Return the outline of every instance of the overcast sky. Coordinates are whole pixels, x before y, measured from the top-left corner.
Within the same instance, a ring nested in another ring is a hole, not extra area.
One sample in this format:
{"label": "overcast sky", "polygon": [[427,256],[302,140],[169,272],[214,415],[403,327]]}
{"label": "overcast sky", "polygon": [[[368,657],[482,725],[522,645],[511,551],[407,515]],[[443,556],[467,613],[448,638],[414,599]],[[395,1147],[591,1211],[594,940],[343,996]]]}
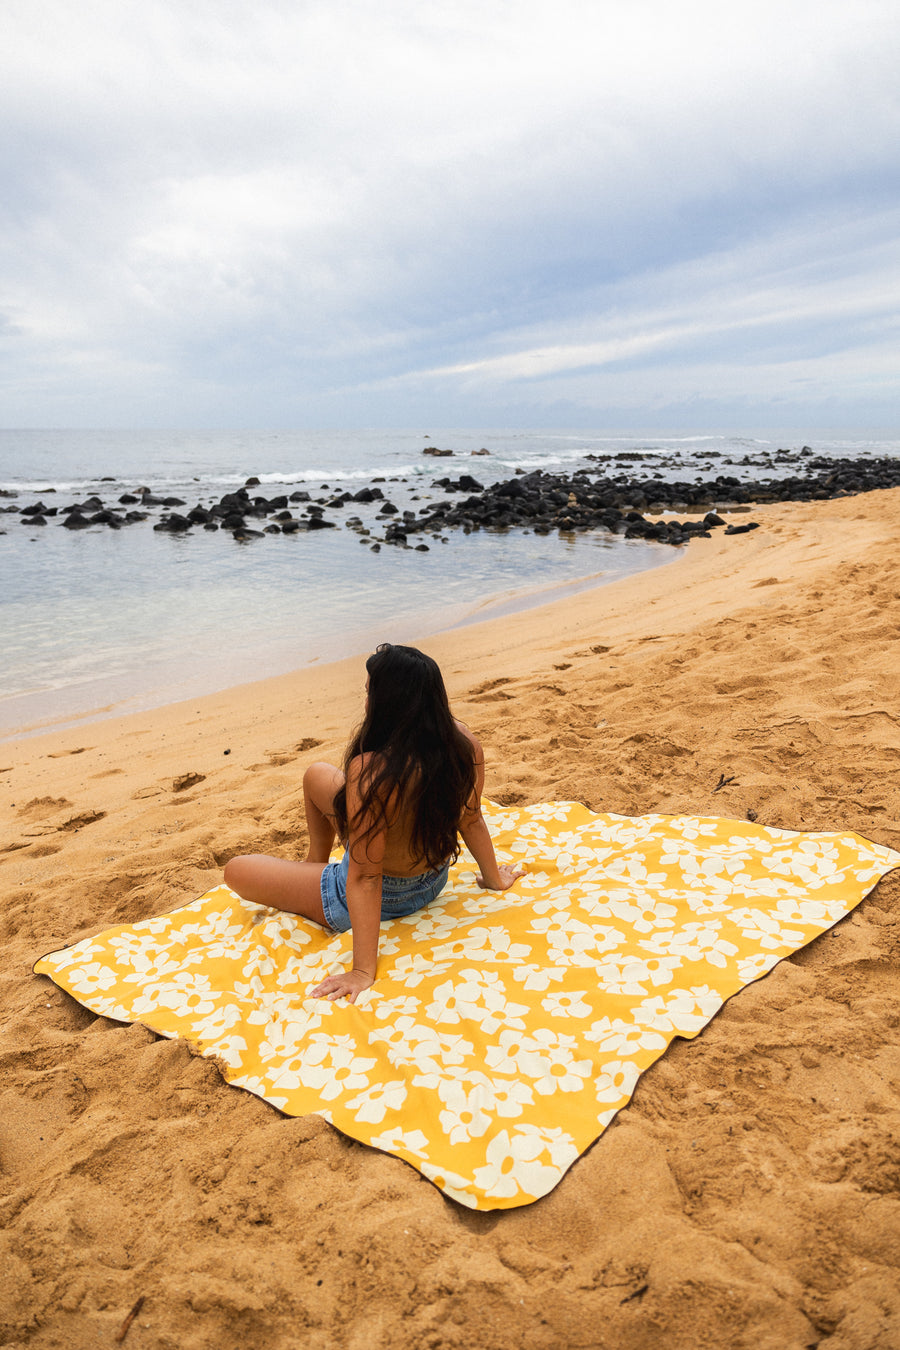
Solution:
{"label": "overcast sky", "polygon": [[619,428],[900,427],[900,6],[896,0],[253,0],[2,0],[0,7],[0,425],[117,427],[552,426]]}

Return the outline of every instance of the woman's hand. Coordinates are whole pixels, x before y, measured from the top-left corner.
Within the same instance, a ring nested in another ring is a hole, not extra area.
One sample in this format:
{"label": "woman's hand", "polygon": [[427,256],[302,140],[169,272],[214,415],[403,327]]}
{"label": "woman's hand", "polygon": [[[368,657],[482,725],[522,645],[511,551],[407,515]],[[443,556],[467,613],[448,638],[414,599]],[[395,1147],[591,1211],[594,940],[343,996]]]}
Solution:
{"label": "woman's hand", "polygon": [[333,1001],[346,996],[353,1004],[360,992],[373,985],[375,978],[360,970],[353,970],[329,976],[310,992],[310,997],[328,999]]}
{"label": "woman's hand", "polygon": [[499,884],[489,885],[481,873],[476,875],[476,882],[480,887],[497,891],[505,891],[511,887],[518,878],[525,874],[525,869],[509,864],[500,864],[498,868]]}

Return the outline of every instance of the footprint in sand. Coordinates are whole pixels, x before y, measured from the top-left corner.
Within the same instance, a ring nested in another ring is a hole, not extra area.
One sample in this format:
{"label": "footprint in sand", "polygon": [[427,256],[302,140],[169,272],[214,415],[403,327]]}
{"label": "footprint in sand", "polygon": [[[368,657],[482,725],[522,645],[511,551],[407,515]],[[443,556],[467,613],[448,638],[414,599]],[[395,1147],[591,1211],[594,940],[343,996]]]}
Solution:
{"label": "footprint in sand", "polygon": [[94,823],[104,818],[108,814],[104,811],[88,811],[72,817],[67,820],[57,827],[58,832],[74,832],[79,830],[90,824]]}
{"label": "footprint in sand", "polygon": [[36,819],[42,818],[59,811],[72,806],[71,802],[63,797],[55,799],[50,796],[46,796],[32,799],[19,809],[17,813],[20,816]]}
{"label": "footprint in sand", "polygon": [[485,681],[474,687],[471,691],[473,695],[479,695],[487,693],[496,689],[503,685],[511,683],[510,677],[499,677],[497,678]]}
{"label": "footprint in sand", "polygon": [[[35,832],[39,835],[53,832],[62,833],[76,832],[88,825],[105,818],[107,812],[99,810],[89,810],[69,817],[60,823],[47,825],[31,832],[33,838]],[[36,823],[49,815],[54,814],[65,808],[71,808],[72,803],[64,799],[48,798],[34,799],[17,813]],[[16,848],[27,847],[27,844],[16,844],[3,851],[11,851]]]}
{"label": "footprint in sand", "polygon": [[474,688],[469,696],[469,701],[484,702],[507,701],[513,699],[515,695],[506,691],[500,687],[512,683],[509,677],[501,677],[481,683]]}

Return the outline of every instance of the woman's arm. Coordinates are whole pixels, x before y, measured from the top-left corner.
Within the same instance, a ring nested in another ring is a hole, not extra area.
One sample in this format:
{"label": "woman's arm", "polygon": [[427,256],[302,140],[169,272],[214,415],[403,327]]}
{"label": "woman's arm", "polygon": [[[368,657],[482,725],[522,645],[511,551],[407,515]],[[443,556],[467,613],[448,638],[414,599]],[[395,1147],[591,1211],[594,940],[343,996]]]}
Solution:
{"label": "woman's arm", "polygon": [[[353,963],[350,971],[330,976],[312,991],[312,996],[333,999],[347,997],[353,1003],[358,994],[373,984],[376,977],[382,901],[382,866],[387,833],[384,817],[378,823],[360,818],[359,778],[363,763],[361,758],[351,764],[347,779],[347,815],[350,833],[348,844],[349,855],[346,899],[351,922],[353,945]],[[370,833],[366,833],[366,825],[374,825]]]}
{"label": "woman's arm", "polygon": [[481,810],[481,798],[485,776],[483,748],[477,738],[465,727],[457,722],[459,728],[469,740],[473,748],[476,779],[473,800],[464,811],[460,824],[460,833],[466,846],[474,858],[479,869],[476,880],[479,885],[487,889],[503,891],[512,886],[516,879],[524,874],[524,869],[507,864],[498,864],[489,831]]}

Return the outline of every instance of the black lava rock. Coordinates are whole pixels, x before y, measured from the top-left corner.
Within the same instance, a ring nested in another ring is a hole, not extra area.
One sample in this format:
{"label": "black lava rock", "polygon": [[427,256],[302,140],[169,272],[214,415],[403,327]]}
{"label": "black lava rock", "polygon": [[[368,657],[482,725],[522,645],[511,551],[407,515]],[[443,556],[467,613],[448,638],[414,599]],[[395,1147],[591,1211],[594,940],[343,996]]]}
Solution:
{"label": "black lava rock", "polygon": [[[426,551],[428,544],[412,541],[412,535],[441,535],[454,528],[464,532],[524,528],[538,535],[599,531],[678,547],[722,527],[728,535],[745,534],[758,527],[756,520],[727,526],[720,511],[778,501],[821,501],[900,486],[900,459],[866,456],[851,460],[822,457],[805,445],[801,451],[755,452],[740,462],[771,476],[752,481],[716,471],[722,452],[705,452],[694,458],[710,462],[702,479],[667,480],[650,472],[656,458],[641,451],[586,456],[594,465],[570,473],[517,470],[508,480],[484,487],[472,475],[434,479],[434,486],[460,496],[401,513],[376,484],[387,481],[381,476],[353,493],[340,491],[311,503],[309,492],[300,488],[288,495],[250,497],[249,488],[259,488],[258,477],[208,507],[199,503],[183,517],[170,511],[153,527],[161,532],[184,533],[194,524],[214,531],[219,523],[237,538],[262,538],[264,529],[251,530],[247,522],[274,517],[264,531],[272,535],[335,528],[335,522],[324,518],[325,507],[381,502],[379,513],[387,542]],[[178,497],[159,498],[145,486],[121,495],[118,505],[144,508],[123,515],[105,506],[98,495],[59,508],[37,501],[24,508],[0,507],[39,527],[58,511],[63,526],[75,530],[103,524],[112,529],[145,520],[150,507],[185,505]],[[356,515],[346,522],[377,552],[362,520]],[[287,504],[304,503],[306,519],[294,521]],[[452,454],[428,447],[430,454]]]}

